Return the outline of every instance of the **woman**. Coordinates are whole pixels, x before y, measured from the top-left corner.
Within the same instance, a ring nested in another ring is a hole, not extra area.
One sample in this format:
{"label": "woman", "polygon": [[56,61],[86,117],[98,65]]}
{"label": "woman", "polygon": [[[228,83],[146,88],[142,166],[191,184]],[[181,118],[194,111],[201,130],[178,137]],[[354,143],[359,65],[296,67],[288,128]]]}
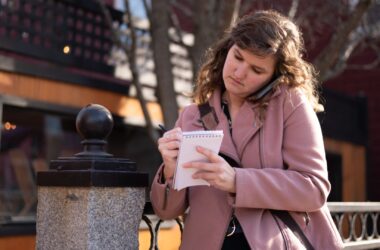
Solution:
{"label": "woman", "polygon": [[[241,18],[208,53],[206,63],[201,67],[194,96],[195,104],[186,107],[181,113],[175,128],[165,133],[158,143],[163,162],[152,184],[151,201],[158,216],[164,219],[172,219],[182,214],[188,209],[182,238],[181,249],[338,249],[342,247],[342,242],[325,203],[330,190],[322,134],[315,112],[321,109],[316,92],[315,72],[312,66],[302,59],[303,42],[297,26],[287,18],[274,11],[261,11]],[[171,188],[182,131],[200,130],[224,130],[224,137],[219,155],[200,147],[196,149],[210,160],[206,163],[196,162],[187,163],[184,167],[198,169],[192,178],[202,178],[210,183],[212,187],[198,186],[176,191]]]}

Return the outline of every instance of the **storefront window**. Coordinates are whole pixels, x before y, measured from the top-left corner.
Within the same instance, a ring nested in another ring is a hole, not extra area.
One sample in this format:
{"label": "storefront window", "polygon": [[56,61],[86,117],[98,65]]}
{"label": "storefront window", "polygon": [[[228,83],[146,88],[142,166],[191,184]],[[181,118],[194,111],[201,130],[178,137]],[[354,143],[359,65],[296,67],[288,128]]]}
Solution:
{"label": "storefront window", "polygon": [[37,199],[36,176],[38,171],[47,170],[50,160],[55,159],[61,156],[71,156],[76,153],[81,151],[80,138],[75,129],[75,115],[69,115],[45,112],[35,109],[23,108],[7,105],[3,105],[1,121],[0,175],[0,224],[24,221],[35,221]]}

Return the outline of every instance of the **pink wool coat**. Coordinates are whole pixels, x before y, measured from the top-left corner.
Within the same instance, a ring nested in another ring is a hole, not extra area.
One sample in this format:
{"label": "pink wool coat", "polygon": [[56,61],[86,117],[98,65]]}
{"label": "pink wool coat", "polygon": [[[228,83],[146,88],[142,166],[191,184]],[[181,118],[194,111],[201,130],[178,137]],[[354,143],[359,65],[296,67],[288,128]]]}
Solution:
{"label": "pink wool coat", "polygon": [[[310,104],[300,90],[281,88],[275,91],[269,104],[264,122],[257,120],[257,110],[254,105],[248,102],[244,103],[232,124],[232,137],[230,134],[227,119],[221,108],[221,92],[217,89],[208,101],[214,110],[218,120],[213,129],[225,131],[220,151],[238,162],[242,168],[236,168],[236,197],[212,187],[201,186],[175,191],[170,188],[171,183],[159,183],[163,165],[159,170],[152,184],[151,195],[152,205],[157,215],[164,219],[171,219],[183,214],[189,206],[182,238],[181,249],[205,249],[209,250],[221,248],[233,209],[240,223],[251,249],[305,249],[293,232],[280,220],[274,217],[267,209],[288,210],[313,245],[315,249],[329,250],[342,248],[342,241],[326,205],[326,201],[330,190],[322,135],[318,119]],[[176,124],[184,131],[203,130],[197,105],[193,105],[184,108]]]}

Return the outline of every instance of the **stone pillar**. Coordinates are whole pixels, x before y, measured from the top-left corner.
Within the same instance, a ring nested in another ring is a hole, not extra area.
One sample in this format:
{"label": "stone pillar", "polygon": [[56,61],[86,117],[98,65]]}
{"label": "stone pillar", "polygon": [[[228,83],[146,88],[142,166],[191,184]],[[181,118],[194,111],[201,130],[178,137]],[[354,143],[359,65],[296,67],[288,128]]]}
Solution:
{"label": "stone pillar", "polygon": [[112,130],[113,122],[110,112],[101,105],[91,104],[81,110],[78,115],[76,121],[77,129],[84,139],[82,143],[84,150],[72,157],[61,157],[50,162],[50,171],[39,172],[37,176],[38,194],[37,219],[37,236],[36,249],[41,250],[94,249],[138,249],[138,230],[145,202],[145,189],[148,185],[148,174],[137,172],[136,164],[126,159],[115,158],[111,155],[105,152],[106,139]]}

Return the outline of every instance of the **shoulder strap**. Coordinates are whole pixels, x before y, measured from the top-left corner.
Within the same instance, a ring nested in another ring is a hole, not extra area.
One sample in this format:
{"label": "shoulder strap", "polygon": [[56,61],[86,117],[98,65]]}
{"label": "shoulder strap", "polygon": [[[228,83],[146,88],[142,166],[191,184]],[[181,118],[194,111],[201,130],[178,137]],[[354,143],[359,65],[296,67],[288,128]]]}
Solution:
{"label": "shoulder strap", "polygon": [[198,108],[200,112],[201,118],[208,114],[208,113],[212,112],[211,107],[208,102],[204,102],[206,103],[200,104],[199,103]]}
{"label": "shoulder strap", "polygon": [[219,122],[214,109],[210,106],[208,102],[205,103],[197,105],[200,113],[200,120],[205,130],[211,130],[215,128]]}
{"label": "shoulder strap", "polygon": [[314,248],[299,226],[295,220],[293,218],[288,211],[280,210],[270,210],[271,213],[275,216],[282,220],[284,224],[288,226],[296,236],[303,244],[306,248],[308,250],[314,250]]}

